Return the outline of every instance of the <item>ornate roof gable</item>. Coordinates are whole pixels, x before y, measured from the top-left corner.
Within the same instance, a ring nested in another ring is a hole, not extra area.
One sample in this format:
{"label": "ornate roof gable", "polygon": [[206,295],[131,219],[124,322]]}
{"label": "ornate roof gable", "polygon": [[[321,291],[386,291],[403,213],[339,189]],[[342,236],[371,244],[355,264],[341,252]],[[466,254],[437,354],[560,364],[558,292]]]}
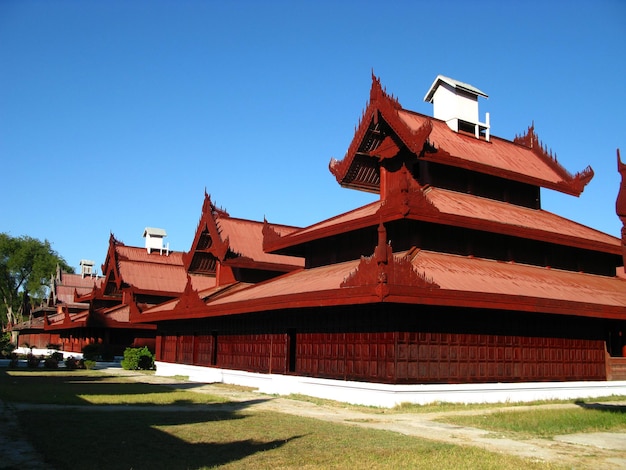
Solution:
{"label": "ornate roof gable", "polygon": [[262,230],[263,240],[263,250],[268,251],[270,246],[281,239],[281,234],[269,223],[265,217],[264,218]]}
{"label": "ornate roof gable", "polygon": [[189,275],[187,277],[187,283],[184,291],[173,310],[176,313],[180,313],[187,312],[193,310],[204,309],[206,306],[205,302],[200,298],[198,291],[193,288],[191,279]]}
{"label": "ornate roof gable", "polygon": [[349,186],[358,177],[355,173],[359,171],[354,167],[359,165],[356,158],[363,157],[374,159],[367,165],[375,167],[370,169],[368,177],[371,180],[367,190],[377,190],[378,182],[373,180],[371,173],[381,161],[395,157],[404,146],[415,154],[420,154],[432,129],[432,122],[428,117],[424,125],[416,130],[410,129],[400,118],[398,112],[403,109],[398,100],[383,89],[379,78],[372,74],[372,83],[369,102],[355,130],[355,134],[346,154],[342,160],[331,159],[329,169],[340,184]]}
{"label": "ornate roof gable", "polygon": [[436,283],[424,275],[416,272],[411,262],[412,252],[402,257],[397,257],[393,255],[391,244],[386,242],[386,230],[382,222],[378,228],[378,243],[372,256],[368,257],[362,257],[358,267],[341,283],[340,287],[373,286],[377,295],[382,301],[389,293],[389,285],[395,285],[422,288],[440,288]]}
{"label": "ornate roof gable", "polygon": [[118,251],[118,247],[126,245],[116,239],[112,233],[110,234],[109,245],[105,262],[102,266],[102,271],[105,278],[104,282],[102,284],[104,294],[118,294],[122,287],[122,282],[119,265],[121,256]]}
{"label": "ornate roof gable", "polygon": [[429,186],[421,187],[403,163],[399,170],[394,172],[388,176],[388,182],[386,186],[385,194],[381,196],[382,202],[377,213],[385,218],[393,214],[397,214],[403,217],[413,214],[425,214],[436,215],[440,212],[430,200],[425,196],[424,192]]}
{"label": "ornate roof gable", "polygon": [[103,280],[99,284],[95,282],[91,291],[85,294],[79,294],[76,288],[74,291],[74,302],[87,302],[95,299],[104,297],[106,295],[112,295],[116,296],[121,295],[122,282],[119,270],[119,255],[117,247],[126,245],[116,239],[111,232],[109,240],[109,245],[105,261],[102,266]]}
{"label": "ornate roof gable", "polygon": [[584,170],[573,175],[561,165],[558,161],[556,153],[553,154],[551,148],[550,150],[540,141],[538,136],[535,131],[533,122],[528,128],[525,134],[521,135],[516,135],[513,142],[524,146],[530,149],[533,153],[547,164],[556,172],[562,176],[564,182],[571,188],[573,193],[579,195],[594,176],[594,172],[591,166],[587,166]]}
{"label": "ornate roof gable", "polygon": [[183,263],[187,272],[215,273],[216,261],[222,262],[225,258],[229,249],[229,238],[222,239],[218,224],[219,218],[226,217],[230,215],[225,211],[216,207],[211,201],[210,196],[205,192],[205,196],[202,209],[202,213],[190,251],[183,254]]}

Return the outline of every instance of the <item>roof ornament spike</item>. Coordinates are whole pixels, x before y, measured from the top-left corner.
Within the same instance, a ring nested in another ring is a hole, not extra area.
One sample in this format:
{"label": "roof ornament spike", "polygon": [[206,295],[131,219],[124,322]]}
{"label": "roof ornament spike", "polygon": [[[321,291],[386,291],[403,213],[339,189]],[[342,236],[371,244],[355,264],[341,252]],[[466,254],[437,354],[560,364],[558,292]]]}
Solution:
{"label": "roof ornament spike", "polygon": [[621,181],[616,202],[616,213],[622,224],[621,232],[623,265],[626,266],[626,164],[622,162],[619,147],[617,150],[617,170],[621,177]]}
{"label": "roof ornament spike", "polygon": [[626,164],[621,161],[621,157],[619,147],[617,150],[617,170],[621,177],[621,181],[616,202],[616,213],[625,226],[626,228]]}

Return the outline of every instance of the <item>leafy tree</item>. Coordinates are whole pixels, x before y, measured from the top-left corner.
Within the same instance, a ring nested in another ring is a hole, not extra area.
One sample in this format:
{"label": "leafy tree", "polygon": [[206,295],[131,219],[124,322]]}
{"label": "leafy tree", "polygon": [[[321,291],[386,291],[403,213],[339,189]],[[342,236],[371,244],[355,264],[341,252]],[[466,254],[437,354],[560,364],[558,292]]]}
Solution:
{"label": "leafy tree", "polygon": [[48,240],[42,241],[28,236],[12,237],[5,233],[0,233],[0,323],[3,327],[8,322],[16,323],[22,321],[22,315],[28,315],[30,311],[31,299],[41,300],[45,297],[50,278],[56,270],[57,265],[64,271],[72,273],[75,271],[52,249]]}

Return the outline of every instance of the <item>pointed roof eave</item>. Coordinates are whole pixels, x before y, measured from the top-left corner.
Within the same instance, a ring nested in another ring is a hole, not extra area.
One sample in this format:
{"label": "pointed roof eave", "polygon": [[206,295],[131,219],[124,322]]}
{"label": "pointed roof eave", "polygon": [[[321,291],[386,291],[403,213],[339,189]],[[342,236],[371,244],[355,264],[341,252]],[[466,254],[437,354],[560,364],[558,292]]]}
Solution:
{"label": "pointed roof eave", "polygon": [[[355,134],[346,154],[340,162],[332,157],[328,168],[342,186],[360,188],[346,179],[350,169],[353,165],[357,156],[361,154],[379,161],[395,156],[399,150],[399,145],[403,145],[416,154],[420,154],[432,129],[432,122],[428,117],[422,127],[416,130],[410,129],[397,113],[403,109],[399,102],[395,97],[388,95],[381,85],[379,78],[372,74],[372,83],[369,102],[355,130]],[[401,142],[397,142],[391,136],[387,136],[369,152],[358,153],[370,130],[372,123],[378,124],[379,114]],[[369,191],[378,192],[379,188],[367,187]]]}
{"label": "pointed roof eave", "polygon": [[378,220],[377,212],[381,205],[381,201],[375,201],[366,205],[331,218],[322,221],[289,234],[281,236],[274,232],[270,224],[264,227],[264,231],[268,232],[264,236],[264,243],[263,247],[266,252],[285,254],[284,250],[306,243],[310,241],[357,229],[375,225]]}
{"label": "pointed roof eave", "polygon": [[[557,155],[547,148],[540,140],[534,129],[534,121],[524,134],[515,137],[513,142],[517,144],[523,145],[531,149],[533,153],[543,161],[562,177],[562,182],[557,184],[558,188],[552,188],[574,196],[579,196],[594,176],[594,172],[590,165],[583,170],[573,175],[563,166],[558,162]],[[547,187],[544,182],[543,186]]]}
{"label": "pointed roof eave", "polygon": [[101,267],[104,279],[102,282],[103,292],[106,290],[106,286],[110,281],[112,273],[113,277],[113,281],[117,288],[120,289],[122,284],[121,276],[119,270],[119,260],[120,256],[118,252],[118,247],[125,246],[125,244],[117,240],[111,232],[109,240],[109,244],[105,261]]}
{"label": "pointed roof eave", "polygon": [[229,217],[229,214],[225,210],[217,208],[212,202],[210,196],[205,189],[204,199],[200,219],[189,251],[183,254],[183,264],[186,271],[189,272],[195,251],[199,250],[198,246],[205,230],[209,232],[212,242],[211,246],[206,250],[203,251],[210,253],[221,261],[225,258],[229,245],[228,237],[223,241],[217,223],[220,217]]}
{"label": "pointed roof eave", "polygon": [[116,239],[113,233],[111,231],[109,239],[109,244],[107,249],[107,253],[105,258],[105,262],[101,266],[101,271],[103,274],[107,273],[110,264],[117,265],[117,257],[116,246],[120,245],[124,246],[124,244]]}

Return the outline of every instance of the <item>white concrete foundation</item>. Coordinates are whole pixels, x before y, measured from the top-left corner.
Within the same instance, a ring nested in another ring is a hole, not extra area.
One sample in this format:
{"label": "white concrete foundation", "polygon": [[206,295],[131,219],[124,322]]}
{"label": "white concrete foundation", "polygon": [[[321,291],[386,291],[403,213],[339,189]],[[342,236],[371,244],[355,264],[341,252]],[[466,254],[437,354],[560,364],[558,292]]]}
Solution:
{"label": "white concrete foundation", "polygon": [[160,362],[156,362],[156,374],[163,376],[187,376],[190,381],[206,383],[228,383],[256,388],[260,393],[281,395],[300,394],[354,404],[390,408],[403,403],[427,404],[435,402],[473,403],[528,402],[537,400],[586,398],[603,397],[614,395],[626,395],[626,381],[506,383],[399,385],[311,378],[299,376],[254,373],[242,371]]}
{"label": "white concrete foundation", "polygon": [[66,359],[69,357],[73,357],[76,359],[82,359],[84,355],[80,352],[69,352],[61,350],[49,349],[18,347],[13,352],[19,355],[26,355],[31,353],[35,356],[40,357],[47,357],[52,355],[53,353],[58,352],[63,354],[63,358]]}

